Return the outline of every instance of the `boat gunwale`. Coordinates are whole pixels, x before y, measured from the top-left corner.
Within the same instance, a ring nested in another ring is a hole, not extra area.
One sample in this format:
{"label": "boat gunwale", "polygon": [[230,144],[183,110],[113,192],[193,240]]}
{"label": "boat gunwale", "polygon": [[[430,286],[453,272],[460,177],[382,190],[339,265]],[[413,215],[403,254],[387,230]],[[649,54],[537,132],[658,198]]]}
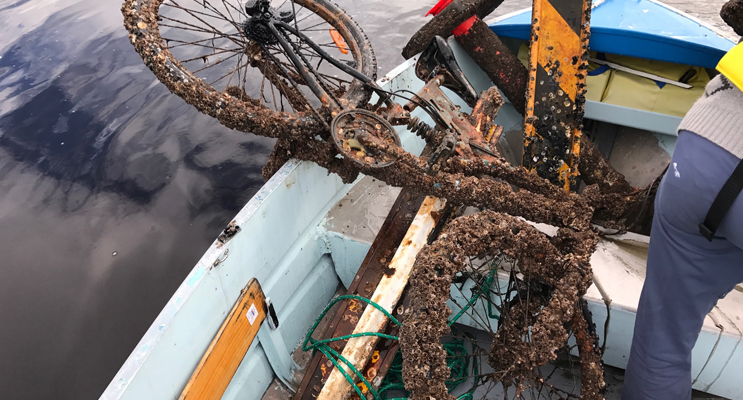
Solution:
{"label": "boat gunwale", "polygon": [[[708,23],[681,10],[657,0],[645,0],[662,7],[668,10],[694,22],[705,28],[710,30],[721,38],[726,39],[734,43],[737,43],[735,37]],[[522,14],[531,11],[531,6],[502,15],[490,18],[484,21],[489,27],[497,23]],[[597,9],[604,3],[601,3],[595,8]]]}
{"label": "boat gunwale", "polygon": [[[734,47],[737,42],[735,37],[714,26],[676,8],[656,0],[644,0],[688,20],[710,31],[729,45],[728,50],[713,45],[703,44],[688,40],[690,38],[678,38],[671,36],[664,36],[660,34],[615,27],[592,26],[592,40],[601,35],[603,40],[609,40],[613,38],[628,38],[636,40],[681,48],[684,43],[686,49],[699,53],[711,55],[715,53],[723,53]],[[531,12],[532,8],[528,7],[486,20],[486,24],[492,29],[499,27],[511,27],[512,31],[525,29],[528,24],[520,23],[497,25],[499,23]],[[504,36],[510,38],[521,40],[527,40],[522,37]],[[601,51],[610,52],[605,50]]]}

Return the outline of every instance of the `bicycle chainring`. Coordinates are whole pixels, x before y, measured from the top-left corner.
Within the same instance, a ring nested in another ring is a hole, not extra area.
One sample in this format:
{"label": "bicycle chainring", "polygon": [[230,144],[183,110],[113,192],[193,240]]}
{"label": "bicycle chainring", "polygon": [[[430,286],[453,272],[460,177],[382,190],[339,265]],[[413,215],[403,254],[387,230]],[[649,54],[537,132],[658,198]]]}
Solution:
{"label": "bicycle chainring", "polygon": [[401,141],[395,130],[389,122],[373,112],[361,109],[351,109],[339,113],[333,120],[331,124],[331,133],[334,141],[341,154],[357,163],[370,168],[381,168],[393,164],[395,160],[390,154],[364,145],[363,142],[370,139],[389,147],[401,147]]}

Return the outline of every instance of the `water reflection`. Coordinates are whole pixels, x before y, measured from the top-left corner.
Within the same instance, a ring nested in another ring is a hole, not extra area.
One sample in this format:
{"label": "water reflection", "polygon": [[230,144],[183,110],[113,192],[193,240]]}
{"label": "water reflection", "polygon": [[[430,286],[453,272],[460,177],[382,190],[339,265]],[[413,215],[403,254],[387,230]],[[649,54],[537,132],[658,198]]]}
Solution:
{"label": "water reflection", "polygon": [[0,5],[0,224],[0,273],[0,389],[0,399],[97,398],[173,291],[220,230],[263,183],[260,173],[273,141],[228,130],[195,111],[160,85],[134,52],[121,25],[118,1],[17,2]]}
{"label": "water reflection", "polygon": [[[0,274],[0,399],[78,399],[98,397],[172,293],[218,233],[263,183],[260,173],[273,144],[271,140],[228,130],[192,109],[157,82],[130,45],[121,23],[120,0],[0,0]],[[382,75],[402,61],[398,50],[423,20],[422,16],[433,2],[398,2],[393,13],[385,0],[358,1],[337,1],[358,21],[372,41]],[[527,0],[506,2],[498,12],[504,13],[526,6]]]}

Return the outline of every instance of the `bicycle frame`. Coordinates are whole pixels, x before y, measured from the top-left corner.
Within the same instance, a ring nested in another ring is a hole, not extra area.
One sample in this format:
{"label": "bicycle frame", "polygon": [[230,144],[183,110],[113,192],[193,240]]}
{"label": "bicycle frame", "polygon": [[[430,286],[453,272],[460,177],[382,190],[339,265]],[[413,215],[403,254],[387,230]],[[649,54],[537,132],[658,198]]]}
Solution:
{"label": "bicycle frame", "polygon": [[[245,6],[252,19],[251,23],[264,25],[282,48],[285,54],[297,70],[308,87],[321,102],[324,107],[328,107],[333,114],[342,111],[344,107],[339,99],[323,83],[319,78],[319,73],[299,50],[299,44],[290,39],[289,34],[293,34],[318,54],[322,60],[326,60],[331,64],[366,85],[376,88],[375,82],[370,78],[329,54],[294,26],[286,22],[294,19],[297,15],[285,16],[277,15],[276,11],[270,8],[270,0],[257,0]],[[289,80],[296,89],[297,84],[282,64],[274,59],[274,63],[278,66],[285,78]],[[309,106],[310,100],[300,91]],[[273,58],[267,50],[262,46],[265,53]]]}

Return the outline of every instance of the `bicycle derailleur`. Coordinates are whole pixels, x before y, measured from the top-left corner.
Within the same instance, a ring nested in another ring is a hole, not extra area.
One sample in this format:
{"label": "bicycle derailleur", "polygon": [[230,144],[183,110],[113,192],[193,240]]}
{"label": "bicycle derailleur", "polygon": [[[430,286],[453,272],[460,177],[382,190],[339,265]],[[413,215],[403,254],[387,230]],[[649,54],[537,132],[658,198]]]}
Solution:
{"label": "bicycle derailleur", "polygon": [[293,21],[295,16],[293,11],[280,11],[270,6],[270,0],[248,0],[245,5],[245,9],[246,13],[249,17],[243,25],[242,29],[247,38],[253,41],[265,46],[277,44],[278,40],[267,25],[272,21],[280,21],[285,23],[289,23]]}

